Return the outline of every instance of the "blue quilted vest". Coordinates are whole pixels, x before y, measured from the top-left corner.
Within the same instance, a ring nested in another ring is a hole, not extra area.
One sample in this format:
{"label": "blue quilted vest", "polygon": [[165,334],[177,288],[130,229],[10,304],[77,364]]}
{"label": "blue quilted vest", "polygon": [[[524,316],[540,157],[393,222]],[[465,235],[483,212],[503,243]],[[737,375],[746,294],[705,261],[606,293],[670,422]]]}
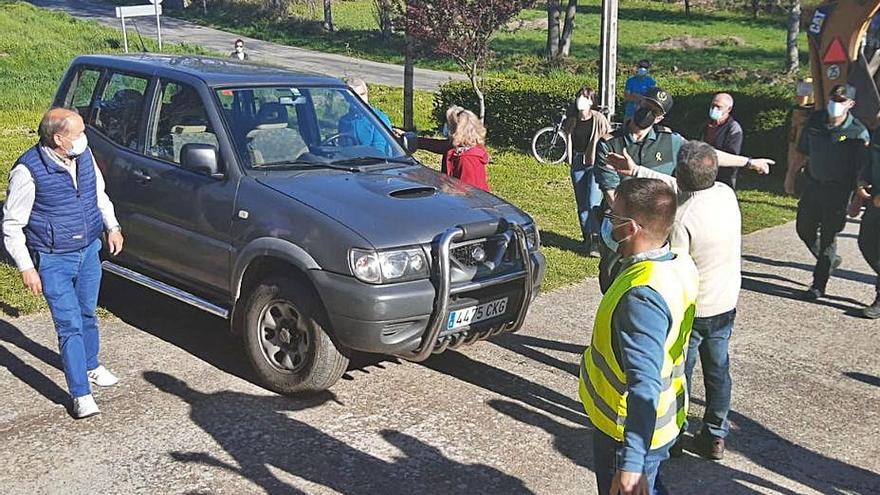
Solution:
{"label": "blue quilted vest", "polygon": [[77,159],[77,187],[75,187],[69,173],[49,157],[40,145],[36,145],[23,154],[16,162],[24,165],[30,172],[35,184],[35,200],[29,220],[24,230],[29,250],[43,253],[67,253],[85,248],[101,236],[103,229],[103,221],[97,202],[96,178],[92,153],[89,149]]}

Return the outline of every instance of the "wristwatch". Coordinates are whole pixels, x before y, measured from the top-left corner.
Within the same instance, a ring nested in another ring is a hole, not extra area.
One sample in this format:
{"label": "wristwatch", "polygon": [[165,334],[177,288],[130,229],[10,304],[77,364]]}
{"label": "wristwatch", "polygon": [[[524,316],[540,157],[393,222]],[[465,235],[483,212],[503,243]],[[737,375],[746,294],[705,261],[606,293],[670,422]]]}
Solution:
{"label": "wristwatch", "polygon": [[747,161],[745,165],[745,168],[749,168],[750,169],[752,165],[752,158],[748,156]]}
{"label": "wristwatch", "polygon": [[117,225],[114,226],[108,229],[107,232],[108,234],[116,232],[121,232],[121,226],[117,224]]}

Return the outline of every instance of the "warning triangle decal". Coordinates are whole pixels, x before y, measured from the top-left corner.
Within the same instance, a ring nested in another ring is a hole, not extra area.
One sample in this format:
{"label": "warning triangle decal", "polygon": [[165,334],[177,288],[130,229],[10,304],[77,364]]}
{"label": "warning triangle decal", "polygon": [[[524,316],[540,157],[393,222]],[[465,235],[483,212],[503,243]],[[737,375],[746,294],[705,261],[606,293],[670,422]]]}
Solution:
{"label": "warning triangle decal", "polygon": [[845,63],[849,61],[849,59],[840,38],[833,39],[826,52],[823,58],[823,64],[832,64]]}

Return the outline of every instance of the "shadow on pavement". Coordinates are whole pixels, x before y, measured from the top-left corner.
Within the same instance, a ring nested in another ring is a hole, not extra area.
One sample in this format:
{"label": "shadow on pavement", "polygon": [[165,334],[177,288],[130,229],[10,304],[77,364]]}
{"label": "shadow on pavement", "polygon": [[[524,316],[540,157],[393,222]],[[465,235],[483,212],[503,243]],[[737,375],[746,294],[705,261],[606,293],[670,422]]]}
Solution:
{"label": "shadow on pavement", "polygon": [[866,374],[858,372],[845,372],[844,375],[855,380],[859,381],[872,386],[880,387],[880,377]]}
{"label": "shadow on pavement", "polygon": [[350,495],[385,493],[499,493],[510,494],[531,493],[519,479],[486,465],[460,463],[446,457],[436,448],[401,432],[386,429],[380,432],[383,439],[402,453],[389,462],[361,451],[303,422],[290,417],[290,413],[320,406],[337,399],[330,391],[303,400],[279,396],[258,396],[232,391],[205,393],[193,389],[185,382],[165,373],[150,371],[144,373],[145,380],[165,392],[179,397],[190,404],[190,419],[211,436],[235,461],[230,463],[205,452],[171,452],[169,456],[181,463],[191,463],[224,470],[246,478],[270,495],[307,493],[290,485],[279,477],[296,477]]}
{"label": "shadow on pavement", "polygon": [[[758,278],[768,278],[790,283],[795,286],[806,287],[801,283],[776,275],[742,271],[742,289],[767,295],[789,299],[806,303],[802,298],[803,288],[795,288],[788,285],[782,285],[762,280]],[[861,316],[861,309],[865,306],[862,302],[849,298],[827,294],[823,297],[809,303],[829,307],[840,310],[849,316]]]}
{"label": "shadow on pavement", "polygon": [[6,347],[10,345],[17,347],[54,368],[61,370],[60,357],[57,352],[51,350],[27,337],[16,327],[5,321],[0,320],[0,344],[0,367],[5,368],[15,377],[32,388],[53,403],[67,406],[69,402],[69,394],[54,381],[38,370],[27,364]]}
{"label": "shadow on pavement", "polygon": [[[784,261],[766,258],[758,256],[745,254],[741,257],[745,261],[762,264],[775,267],[799,269],[812,273],[815,267],[809,264],[791,261]],[[838,268],[832,272],[832,277],[844,279],[857,282],[861,282],[869,284],[873,287],[876,275],[846,270]]]}
{"label": "shadow on pavement", "polygon": [[537,337],[512,333],[499,336],[491,339],[490,342],[522,356],[558,369],[577,377],[579,373],[579,368],[578,364],[560,359],[540,351],[539,348],[570,353],[579,357],[584,351],[583,346],[564,342],[550,340]]}

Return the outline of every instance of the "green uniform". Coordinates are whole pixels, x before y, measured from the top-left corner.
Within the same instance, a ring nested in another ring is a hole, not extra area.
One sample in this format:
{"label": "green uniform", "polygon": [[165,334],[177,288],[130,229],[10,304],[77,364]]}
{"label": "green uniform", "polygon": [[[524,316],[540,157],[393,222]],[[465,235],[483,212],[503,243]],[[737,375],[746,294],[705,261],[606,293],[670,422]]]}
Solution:
{"label": "green uniform", "polygon": [[866,205],[866,209],[861,221],[858,242],[859,248],[866,261],[878,275],[874,285],[880,297],[880,208],[874,206],[873,198],[880,196],[880,132],[876,132],[873,137],[870,148],[870,159],[862,166],[858,181],[872,186],[870,190],[872,196],[872,200]]}
{"label": "green uniform", "polygon": [[623,126],[599,142],[596,153],[597,175],[596,179],[602,192],[616,189],[623,177],[607,165],[607,155],[612,152],[621,154],[625,148],[637,165],[649,168],[661,173],[672,175],[677,164],[677,155],[681,146],[686,140],[679,134],[664,126],[655,125],[641,141],[636,142],[627,126]]}
{"label": "green uniform", "polygon": [[[672,176],[677,165],[677,157],[680,147],[687,141],[681,135],[664,126],[655,125],[641,141],[635,142],[628,126],[624,125],[598,143],[595,162],[596,180],[602,192],[616,189],[621,181],[629,178],[618,174],[606,161],[610,152],[621,154],[625,148],[636,164]],[[602,293],[608,288],[613,278],[611,274],[619,257],[600,242],[599,282]]]}
{"label": "green uniform", "polygon": [[811,114],[801,136],[798,150],[809,157],[806,173],[806,185],[798,205],[796,227],[798,235],[817,259],[812,287],[824,292],[833,265],[840,262],[836,252],[836,236],[843,230],[846,220],[846,210],[859,172],[869,159],[868,146],[870,139],[869,133],[865,126],[850,114],[839,127],[828,124],[828,114],[825,110]]}

